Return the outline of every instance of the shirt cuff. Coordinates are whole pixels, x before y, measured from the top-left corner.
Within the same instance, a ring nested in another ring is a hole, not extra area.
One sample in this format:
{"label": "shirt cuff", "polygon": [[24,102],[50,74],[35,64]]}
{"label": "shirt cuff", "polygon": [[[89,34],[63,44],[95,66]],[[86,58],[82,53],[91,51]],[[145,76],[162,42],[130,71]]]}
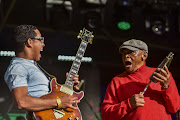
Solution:
{"label": "shirt cuff", "polygon": [[128,99],[122,102],[122,104],[124,108],[126,111],[127,112],[132,111],[130,110],[134,110],[133,109],[130,104],[129,97]]}
{"label": "shirt cuff", "polygon": [[171,86],[170,84],[169,86],[166,90],[162,90],[162,94],[166,97],[168,97],[171,93],[172,95],[172,91]]}

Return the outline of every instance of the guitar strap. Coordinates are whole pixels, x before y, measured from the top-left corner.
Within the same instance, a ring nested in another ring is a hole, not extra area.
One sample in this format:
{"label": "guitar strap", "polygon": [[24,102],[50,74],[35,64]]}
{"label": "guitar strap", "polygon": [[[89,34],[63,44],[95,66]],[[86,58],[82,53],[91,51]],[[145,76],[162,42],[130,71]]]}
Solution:
{"label": "guitar strap", "polygon": [[35,62],[40,69],[48,76],[52,79],[55,78],[56,78],[56,77],[50,74],[46,71],[36,62]]}

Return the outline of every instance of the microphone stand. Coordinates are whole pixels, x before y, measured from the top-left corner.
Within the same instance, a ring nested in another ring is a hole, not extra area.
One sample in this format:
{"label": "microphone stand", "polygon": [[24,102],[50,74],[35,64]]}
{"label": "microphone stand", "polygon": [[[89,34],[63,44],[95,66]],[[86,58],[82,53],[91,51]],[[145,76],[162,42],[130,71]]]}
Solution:
{"label": "microphone stand", "polygon": [[[89,101],[87,100],[85,96],[84,95],[84,99],[86,103],[96,118],[98,120],[100,120],[98,116],[95,111],[94,111],[92,106],[91,106]],[[84,84],[83,87],[82,91],[83,90],[84,92],[85,88],[85,82],[86,81],[82,80],[81,81],[78,87],[79,87],[79,90],[82,86],[82,84]]]}
{"label": "microphone stand", "polygon": [[13,106],[13,99],[12,101],[11,96],[7,96],[7,99],[10,99],[10,106],[9,106],[7,111],[2,114],[2,117],[6,119],[6,120],[10,120],[9,116],[8,115],[8,114],[12,108]]}
{"label": "microphone stand", "polygon": [[97,120],[100,120],[95,111],[94,111],[92,106],[91,106],[89,102],[86,98],[87,97],[84,97],[85,101],[94,115],[95,116]]}

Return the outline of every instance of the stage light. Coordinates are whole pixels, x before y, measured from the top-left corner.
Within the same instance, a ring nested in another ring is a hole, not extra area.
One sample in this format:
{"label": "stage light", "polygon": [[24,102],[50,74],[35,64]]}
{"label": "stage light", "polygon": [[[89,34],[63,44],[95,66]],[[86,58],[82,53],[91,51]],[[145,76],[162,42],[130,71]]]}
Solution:
{"label": "stage light", "polygon": [[[59,61],[74,61],[75,60],[75,56],[71,56],[59,55],[58,58]],[[83,57],[81,61],[82,62],[92,62],[93,61],[91,57]]]}
{"label": "stage light", "polygon": [[10,57],[14,57],[15,56],[15,52],[13,51],[0,51],[0,56],[5,56],[5,57],[9,56]]}
{"label": "stage light", "polygon": [[[61,27],[67,26],[67,25],[71,24],[72,20],[71,16],[72,17],[71,13],[72,15],[73,8],[71,0],[46,0],[46,4],[45,17],[47,21],[48,22],[55,26],[56,27],[58,26],[56,25],[61,25]],[[61,19],[60,21],[62,22],[60,22],[56,20],[60,18]],[[57,13],[59,15],[56,15]],[[55,12],[56,14],[54,14]]]}
{"label": "stage light", "polygon": [[118,3],[120,6],[128,7],[133,6],[133,2],[130,0],[119,0]]}
{"label": "stage light", "polygon": [[116,1],[114,4],[114,12],[113,17],[115,18],[114,21],[113,25],[117,28],[116,30],[126,31],[131,29],[132,27],[132,9],[133,11],[132,5],[133,5],[132,1],[128,0],[119,0],[121,1]]}
{"label": "stage light", "polygon": [[154,33],[158,35],[160,35],[164,34],[164,33],[169,31],[169,27],[167,23],[164,21],[154,21],[151,26],[151,28]]}
{"label": "stage light", "polygon": [[121,30],[129,30],[131,28],[131,24],[129,22],[125,21],[121,21],[117,23],[117,27]]}
{"label": "stage light", "polygon": [[97,24],[97,19],[91,18],[89,18],[88,21],[88,26],[91,28],[96,28]]}
{"label": "stage light", "polygon": [[86,0],[87,3],[94,4],[100,4],[101,6],[101,4],[105,5],[107,2],[107,0]]}
{"label": "stage light", "polygon": [[86,12],[84,15],[84,19],[85,25],[86,26],[92,29],[99,28],[101,27],[103,23],[102,18],[102,14],[100,10],[99,9],[96,9],[87,11]]}
{"label": "stage light", "polygon": [[146,16],[145,23],[145,27],[148,31],[153,33],[157,35],[162,35],[170,31],[169,23],[169,19],[168,14],[163,14],[159,15],[155,14],[150,14],[152,15]]}
{"label": "stage light", "polygon": [[55,5],[62,5],[68,10],[72,10],[72,4],[70,0],[65,0],[67,1],[61,0],[46,0],[46,7],[48,8],[52,8],[54,4]]}

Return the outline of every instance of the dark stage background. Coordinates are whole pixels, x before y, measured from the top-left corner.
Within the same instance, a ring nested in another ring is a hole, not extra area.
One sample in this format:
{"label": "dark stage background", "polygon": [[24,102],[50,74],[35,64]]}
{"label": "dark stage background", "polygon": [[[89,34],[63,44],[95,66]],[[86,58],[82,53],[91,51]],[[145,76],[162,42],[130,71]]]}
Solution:
{"label": "dark stage background", "polygon": [[[12,38],[13,30],[17,25],[26,24],[31,24],[37,26],[45,38],[45,46],[40,63],[43,68],[58,78],[58,83],[63,84],[65,80],[65,73],[68,72],[71,66],[72,62],[58,61],[57,56],[61,54],[71,56],[75,55],[80,43],[77,37],[79,30],[85,27],[91,31],[93,31],[94,36],[93,44],[88,46],[84,56],[92,57],[93,62],[89,63],[82,63],[79,73],[80,77],[80,80],[85,80],[85,83],[81,89],[85,91],[85,97],[79,105],[82,112],[83,118],[85,120],[95,120],[98,116],[100,120],[100,105],[104,97],[105,91],[108,84],[114,76],[119,74],[124,71],[123,65],[121,61],[121,56],[118,52],[119,47],[123,41],[134,38],[143,40],[149,45],[149,55],[147,61],[147,65],[153,67],[157,67],[169,52],[174,52],[174,58],[169,69],[173,75],[179,91],[180,89],[180,76],[179,71],[180,65],[179,60],[180,62],[180,17],[179,0],[170,1],[164,0],[157,1],[153,0],[92,0],[98,4],[88,3],[89,0],[66,0],[63,2],[60,0],[17,0],[0,0],[0,51],[12,51],[13,49]],[[22,111],[18,110],[12,102],[11,95],[7,86],[4,81],[4,74],[9,63],[12,57],[8,57],[0,56],[0,100],[1,116],[6,116],[6,113],[25,113]],[[128,30],[121,30],[116,27],[119,20],[127,21],[131,24],[131,28]],[[155,28],[159,28],[158,31],[154,32]],[[72,4],[66,4],[67,1]]]}

